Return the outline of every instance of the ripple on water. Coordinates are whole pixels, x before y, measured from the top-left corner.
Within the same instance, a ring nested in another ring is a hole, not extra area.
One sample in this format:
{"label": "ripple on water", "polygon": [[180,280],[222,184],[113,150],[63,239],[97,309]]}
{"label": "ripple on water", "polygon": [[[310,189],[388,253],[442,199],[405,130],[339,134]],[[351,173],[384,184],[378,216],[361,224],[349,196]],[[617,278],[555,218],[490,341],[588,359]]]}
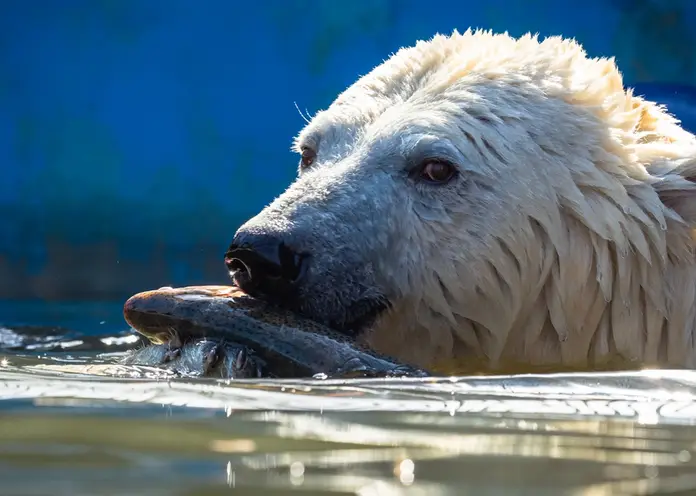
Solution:
{"label": "ripple on water", "polygon": [[362,494],[547,494],[656,494],[669,491],[696,492],[696,466],[692,455],[696,441],[696,373],[685,371],[646,371],[629,373],[411,379],[226,380],[176,378],[166,371],[141,367],[126,367],[113,363],[121,354],[48,351],[38,355],[7,355],[0,363],[0,475],[4,494],[213,494],[246,491],[280,494],[292,490]]}

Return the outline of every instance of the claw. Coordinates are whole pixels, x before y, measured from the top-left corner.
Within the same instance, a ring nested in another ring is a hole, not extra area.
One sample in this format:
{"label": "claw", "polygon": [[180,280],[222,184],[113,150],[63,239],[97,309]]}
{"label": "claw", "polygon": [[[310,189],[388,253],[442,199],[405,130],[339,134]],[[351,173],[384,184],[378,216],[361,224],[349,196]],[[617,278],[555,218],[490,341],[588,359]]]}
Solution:
{"label": "claw", "polygon": [[256,360],[254,369],[255,377],[258,378],[262,378],[264,375],[264,369],[262,363],[258,360]]}
{"label": "claw", "polygon": [[236,356],[233,364],[233,368],[235,376],[242,375],[248,364],[249,357],[246,348],[242,347],[239,351]]}
{"label": "claw", "polygon": [[163,359],[163,363],[167,363],[176,359],[179,358],[180,354],[181,354],[181,350],[179,347],[173,348],[169,347],[171,348],[164,354]]}
{"label": "claw", "polygon": [[206,353],[203,364],[203,375],[209,374],[220,362],[223,357],[223,346],[220,344],[216,344]]}
{"label": "claw", "polygon": [[180,357],[181,353],[181,349],[183,345],[177,334],[174,333],[169,341],[167,345],[168,349],[165,353],[162,359],[162,363],[167,363],[175,360]]}

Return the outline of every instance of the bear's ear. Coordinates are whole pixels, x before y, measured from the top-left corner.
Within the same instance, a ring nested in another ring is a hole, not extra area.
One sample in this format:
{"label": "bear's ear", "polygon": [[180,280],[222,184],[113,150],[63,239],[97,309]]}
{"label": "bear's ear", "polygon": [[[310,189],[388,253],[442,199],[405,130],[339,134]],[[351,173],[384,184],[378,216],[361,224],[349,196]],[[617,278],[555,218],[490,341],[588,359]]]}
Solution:
{"label": "bear's ear", "polygon": [[[686,222],[691,225],[696,225],[696,159],[692,159],[675,167],[665,171],[664,169],[656,174],[657,181],[653,184],[654,188],[663,204],[675,212]],[[651,172],[656,173],[661,167],[655,167]]]}
{"label": "bear's ear", "polygon": [[635,118],[632,132],[635,143],[633,147],[638,163],[646,164],[646,170],[653,179],[653,186],[663,204],[672,210],[690,225],[696,226],[696,137],[681,126],[679,121],[663,106],[636,96],[629,89],[627,93],[632,111],[628,114]]}

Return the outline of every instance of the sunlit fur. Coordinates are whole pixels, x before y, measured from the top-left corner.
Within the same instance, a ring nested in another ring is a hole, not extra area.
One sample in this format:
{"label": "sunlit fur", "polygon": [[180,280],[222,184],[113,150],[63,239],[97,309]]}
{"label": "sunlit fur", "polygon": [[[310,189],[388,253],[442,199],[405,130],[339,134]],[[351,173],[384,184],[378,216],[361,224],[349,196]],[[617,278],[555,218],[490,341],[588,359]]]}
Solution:
{"label": "sunlit fur", "polygon": [[[345,307],[359,291],[384,295],[393,305],[364,337],[370,345],[403,361],[438,369],[466,369],[468,364],[495,369],[509,363],[589,368],[615,361],[693,367],[696,357],[693,335],[696,325],[696,270],[692,232],[696,218],[696,183],[696,141],[666,110],[626,90],[613,59],[589,58],[576,41],[554,37],[541,41],[529,34],[518,39],[485,31],[469,31],[431,39],[401,50],[347,89],[327,110],[318,113],[296,139],[296,149],[309,144],[318,150],[318,159],[288,190],[245,228],[286,232],[313,251],[314,276],[304,294],[306,312],[322,319],[325,309]],[[405,174],[409,157],[444,154],[455,161],[461,173],[450,185],[421,185]]]}

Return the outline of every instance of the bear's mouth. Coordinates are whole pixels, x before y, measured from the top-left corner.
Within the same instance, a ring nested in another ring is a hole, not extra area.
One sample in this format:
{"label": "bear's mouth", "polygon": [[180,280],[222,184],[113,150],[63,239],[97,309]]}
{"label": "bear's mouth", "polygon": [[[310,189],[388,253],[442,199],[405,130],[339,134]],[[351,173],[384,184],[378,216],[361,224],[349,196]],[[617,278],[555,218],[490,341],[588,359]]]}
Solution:
{"label": "bear's mouth", "polygon": [[351,337],[356,338],[371,328],[379,316],[391,306],[388,300],[383,297],[366,298],[351,302],[339,308],[325,308],[322,302],[311,299],[307,300],[296,295],[285,295],[285,297],[272,296],[266,293],[251,290],[247,292],[245,287],[239,286],[249,295],[261,301],[292,312],[319,323]]}
{"label": "bear's mouth", "polygon": [[[383,297],[358,300],[352,303],[346,307],[344,319],[331,319],[323,323],[338,331],[353,337],[357,337],[372,327],[377,319],[382,313],[390,308],[389,301]],[[309,314],[305,316],[312,318]]]}
{"label": "bear's mouth", "polygon": [[379,316],[391,307],[388,300],[382,297],[376,298],[366,298],[351,302],[340,309],[323,309],[321,303],[314,301],[308,301],[298,298],[284,299],[280,301],[274,298],[269,299],[264,295],[257,298],[294,312],[306,318],[322,324],[334,330],[351,337],[356,338],[371,328]]}
{"label": "bear's mouth", "polygon": [[266,291],[264,287],[253,283],[248,276],[248,272],[244,270],[231,270],[230,275],[236,286],[249,295],[261,301],[292,312],[331,328],[348,336],[355,338],[371,328],[378,317],[391,306],[388,299],[381,295],[330,305],[313,295],[301,295],[297,289],[273,287],[273,291]]}

